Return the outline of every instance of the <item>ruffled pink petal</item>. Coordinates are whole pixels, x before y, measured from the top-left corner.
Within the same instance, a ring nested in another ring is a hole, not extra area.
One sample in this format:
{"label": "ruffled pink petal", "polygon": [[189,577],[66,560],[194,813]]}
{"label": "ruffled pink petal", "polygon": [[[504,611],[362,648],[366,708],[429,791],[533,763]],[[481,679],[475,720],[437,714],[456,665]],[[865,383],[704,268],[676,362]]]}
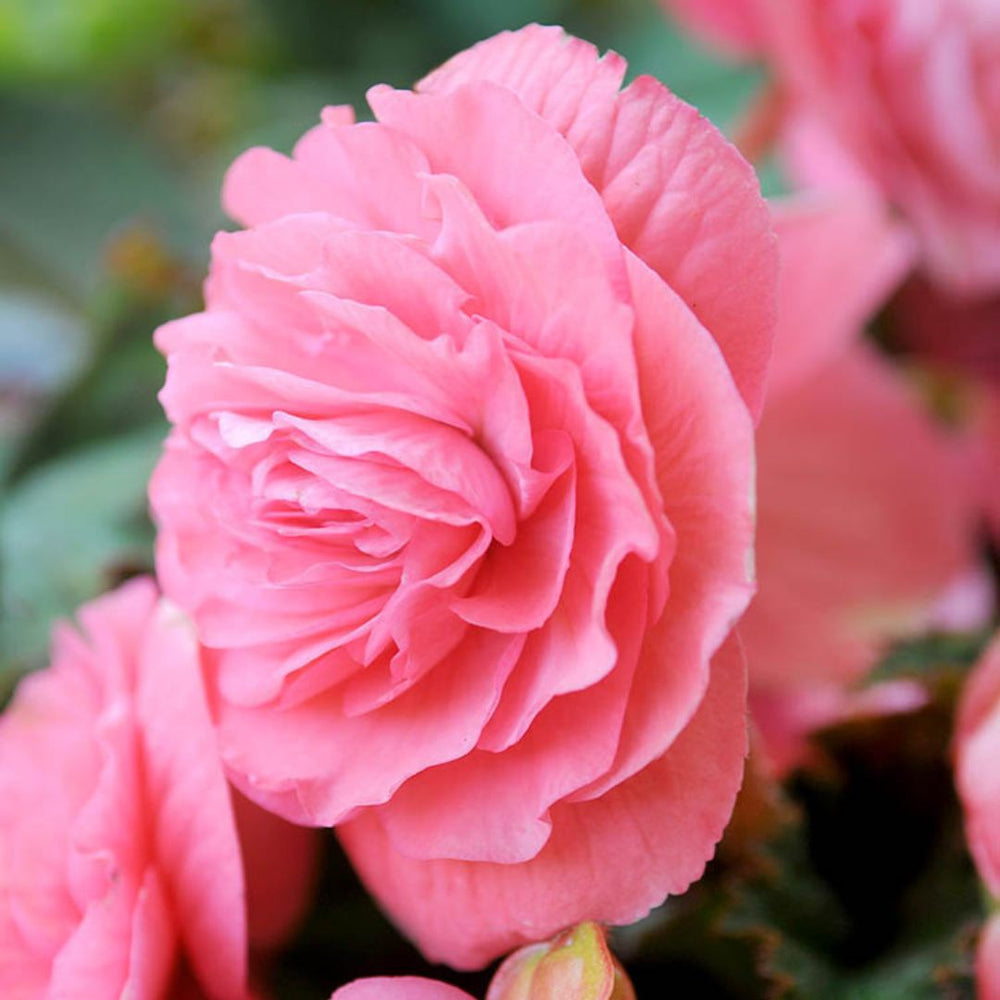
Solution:
{"label": "ruffled pink petal", "polygon": [[550,836],[550,810],[553,805],[604,773],[615,759],[632,674],[626,648],[615,669],[603,682],[549,700],[519,740],[501,753],[476,750],[457,761],[419,773],[404,784],[387,804],[378,808],[379,817],[396,850],[412,858],[443,858],[511,864],[527,861],[537,855]]}
{"label": "ruffled pink petal", "polygon": [[708,680],[710,661],[753,595],[753,427],[718,348],[681,300],[635,257],[628,258],[637,315],[636,350],[647,428],[657,459],[657,476],[667,518],[676,535],[676,551],[670,566],[670,596],[663,615],[646,633],[627,710],[617,761],[609,773],[581,795],[597,796],[663,753],[696,709]]}
{"label": "ruffled pink petal", "polygon": [[477,80],[488,80],[513,90],[525,105],[550,122],[573,146],[585,175],[601,195],[620,240],[676,289],[720,344],[737,383],[754,414],[759,414],[775,316],[775,245],[753,170],[708,121],[650,77],[639,77],[622,93],[615,92],[625,70],[622,61],[611,55],[600,62],[592,45],[566,36],[560,29],[532,25],[518,32],[501,34],[460,54],[417,86],[424,91],[453,94]]}
{"label": "ruffled pink petal", "polygon": [[552,809],[552,834],[542,851],[532,860],[516,865],[451,861],[414,861],[395,851],[375,812],[367,810],[339,828],[340,838],[363,878],[405,932],[415,940],[428,957],[461,968],[474,968],[519,945],[542,939],[583,918],[624,924],[638,919],[667,894],[683,891],[702,871],[727,823],[741,778],[746,746],[743,705],[746,694],[744,666],[738,649],[730,643],[713,661],[710,686],[695,716],[663,757],[594,801],[559,805]]}
{"label": "ruffled pink petal", "polygon": [[551,126],[527,109],[511,92],[490,82],[474,81],[443,94],[415,94],[380,86],[370,89],[368,99],[379,120],[408,135],[423,149],[435,173],[453,174],[460,179],[496,228],[544,220],[563,220],[587,232],[587,242],[598,249],[616,286],[624,289],[624,271],[620,245],[601,201],[581,172],[581,163],[565,139]]}
{"label": "ruffled pink petal", "polygon": [[253,800],[292,821],[328,827],[348,816],[359,805],[386,802],[403,781],[424,769],[458,757],[471,750],[523,645],[524,637],[472,630],[457,650],[416,685],[386,705],[362,715],[344,716],[340,710],[340,692],[326,693],[279,712],[270,707],[244,710],[222,702],[218,708],[220,740],[232,780]]}
{"label": "ruffled pink petal", "polygon": [[266,148],[254,148],[241,155],[230,168],[225,179],[222,198],[226,212],[246,226],[255,226],[300,213],[325,212],[361,229],[429,235],[432,226],[423,209],[418,175],[429,171],[427,158],[408,137],[374,122],[355,125],[325,123],[311,130],[297,143],[291,159]]}

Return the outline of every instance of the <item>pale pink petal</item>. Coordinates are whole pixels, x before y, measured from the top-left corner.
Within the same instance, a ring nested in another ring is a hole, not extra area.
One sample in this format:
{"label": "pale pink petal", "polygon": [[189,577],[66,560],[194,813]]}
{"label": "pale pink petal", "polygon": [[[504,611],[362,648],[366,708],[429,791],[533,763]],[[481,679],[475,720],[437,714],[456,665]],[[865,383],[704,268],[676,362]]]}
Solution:
{"label": "pale pink petal", "polygon": [[330,826],[346,817],[359,805],[384,803],[406,779],[425,768],[456,758],[471,750],[523,645],[524,636],[470,631],[468,639],[420,683],[383,707],[359,716],[343,716],[339,708],[340,692],[319,696],[283,711],[242,709],[224,704],[219,708],[219,725],[225,760],[232,779],[248,796],[291,821]]}
{"label": "pale pink petal", "polygon": [[619,242],[601,201],[581,172],[581,165],[572,148],[556,130],[528,110],[513,93],[490,82],[473,81],[445,94],[415,94],[382,86],[370,89],[368,99],[379,120],[408,135],[425,151],[434,173],[452,173],[464,183],[496,229],[519,223],[561,219],[587,232],[587,242],[596,247],[605,261],[616,287],[624,289],[624,269]]}
{"label": "pale pink petal", "polygon": [[434,93],[455,93],[471,81],[486,79],[512,89],[524,103],[565,135],[579,157],[584,174],[601,195],[620,239],[678,292],[720,344],[739,387],[754,414],[759,414],[775,316],[774,241],[752,169],[708,121],[650,77],[639,77],[622,93],[615,92],[625,67],[613,56],[598,62],[594,46],[565,36],[560,29],[531,26],[518,32],[501,34],[459,55],[418,86]]}
{"label": "pale pink petal", "polygon": [[[708,679],[710,661],[746,607],[754,591],[753,547],[753,428],[716,345],[679,298],[634,257],[628,259],[637,311],[636,349],[647,428],[657,458],[656,467],[666,515],[676,535],[676,550],[670,568],[671,594],[663,614],[646,635],[629,703],[616,766],[586,794],[598,795],[664,752],[696,708]],[[669,340],[659,335],[664,324],[672,331]]]}
{"label": "pale pink petal", "polygon": [[373,811],[365,811],[339,829],[341,840],[365,881],[378,895],[394,919],[432,960],[446,961],[457,968],[475,968],[514,947],[547,937],[577,920],[582,912],[599,922],[628,923],[638,919],[670,893],[682,892],[702,871],[728,820],[741,778],[746,747],[744,718],[745,674],[740,652],[732,646],[720,652],[713,666],[709,688],[697,713],[665,755],[597,800],[552,808],[553,833],[538,857],[517,865],[449,861],[413,861],[395,851]]}

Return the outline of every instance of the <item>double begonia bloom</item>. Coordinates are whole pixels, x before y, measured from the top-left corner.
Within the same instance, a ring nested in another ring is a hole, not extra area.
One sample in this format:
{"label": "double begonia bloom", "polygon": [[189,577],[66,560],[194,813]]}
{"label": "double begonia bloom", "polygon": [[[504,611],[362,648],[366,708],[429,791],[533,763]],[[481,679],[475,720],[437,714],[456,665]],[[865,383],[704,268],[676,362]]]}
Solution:
{"label": "double begonia bloom", "polygon": [[[1000,903],[1000,769],[996,766],[1000,756],[1000,635],[986,651],[967,683],[959,709],[956,730],[956,786],[964,809],[967,841],[981,877],[996,906]],[[981,934],[976,965],[979,1000],[1000,1000],[1000,917],[994,912]]]}
{"label": "double begonia bloom", "polygon": [[[154,1000],[184,990],[215,1000],[247,998],[247,939],[265,946],[276,944],[298,916],[309,886],[310,842],[296,829],[244,802],[238,827],[204,698],[193,630],[177,609],[160,602],[153,582],[139,579],[81,609],[81,633],[65,625],[56,633],[52,666],[23,680],[0,722],[0,993],[4,998],[65,997],[114,1000],[125,996]],[[279,837],[281,854],[267,859],[272,872],[245,874],[238,834],[255,842],[251,855]],[[250,885],[267,911],[248,927],[246,899]]]}
{"label": "double begonia bloom", "polygon": [[[1000,10],[994,0],[668,0],[667,6],[731,51],[762,54],[772,65],[794,116],[803,115],[826,129],[888,200],[900,209],[920,237],[924,264],[938,282],[957,294],[980,297],[1000,288]],[[825,143],[798,145],[791,160],[798,180],[827,180],[829,149]]]}
{"label": "double begonia bloom", "polygon": [[988,615],[990,594],[976,559],[977,500],[974,477],[960,439],[937,424],[901,371],[859,338],[862,326],[904,273],[910,255],[909,240],[868,196],[840,194],[800,196],[774,207],[782,265],[779,319],[768,397],[757,438],[758,481],[757,594],[740,627],[748,658],[753,713],[772,761],[781,772],[803,761],[809,731],[852,715],[912,709],[925,699],[920,685],[906,680],[859,691],[858,685],[892,640],[915,635],[935,624],[971,627]]}
{"label": "double begonia bloom", "polygon": [[730,813],[745,753],[743,664],[724,642],[752,594],[752,416],[760,407],[775,310],[776,249],[752,170],[708,122],[649,77],[619,91],[626,64],[554,29],[535,26],[498,36],[456,57],[409,92],[377,86],[367,96],[378,120],[356,125],[348,108],[329,109],[288,158],[263,148],[244,153],[227,174],[223,202],[246,229],[216,236],[204,312],[162,326],[156,341],[169,360],[162,400],[174,428],[151,486],[162,586],[197,621],[224,759],[231,778],[254,800],[301,824],[334,825],[371,890],[430,957],[470,967],[584,919],[628,923],[699,876]]}

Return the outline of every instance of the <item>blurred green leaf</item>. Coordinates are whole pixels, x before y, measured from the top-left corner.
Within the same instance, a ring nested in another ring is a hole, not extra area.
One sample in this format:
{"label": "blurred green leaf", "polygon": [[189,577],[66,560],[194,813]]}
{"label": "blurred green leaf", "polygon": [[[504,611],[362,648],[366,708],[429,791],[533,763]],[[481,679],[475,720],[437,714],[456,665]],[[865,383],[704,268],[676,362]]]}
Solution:
{"label": "blurred green leaf", "polygon": [[948,633],[936,633],[898,643],[886,654],[876,668],[866,677],[866,682],[873,684],[889,680],[908,678],[919,680],[961,679],[974,664],[982,653],[992,633],[992,629],[972,632]]}
{"label": "blurred green leaf", "polygon": [[105,268],[104,254],[111,234],[128,222],[143,221],[165,239],[172,249],[200,262],[207,258],[208,241],[216,217],[194,201],[177,172],[168,168],[136,134],[110,114],[82,102],[0,94],[0,134],[10,138],[0,144],[0,241],[40,268],[76,300],[83,301],[94,291]]}
{"label": "blurred green leaf", "polygon": [[140,62],[163,45],[166,34],[176,25],[181,10],[177,0],[0,0],[0,78],[62,78],[81,75],[102,75]]}
{"label": "blurred green leaf", "polygon": [[50,627],[54,618],[70,615],[81,602],[99,594],[125,576],[152,568],[152,529],[147,515],[146,486],[162,442],[162,427],[155,426],[84,449],[36,469],[5,497],[0,508],[0,687],[11,685],[18,675],[44,661]]}

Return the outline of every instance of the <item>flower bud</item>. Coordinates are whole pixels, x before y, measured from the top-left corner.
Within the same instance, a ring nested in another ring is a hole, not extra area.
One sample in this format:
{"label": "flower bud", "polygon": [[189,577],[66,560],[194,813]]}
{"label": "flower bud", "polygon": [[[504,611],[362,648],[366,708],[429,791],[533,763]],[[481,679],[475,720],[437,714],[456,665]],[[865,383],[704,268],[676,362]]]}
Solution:
{"label": "flower bud", "polygon": [[588,921],[558,935],[549,942],[526,946],[511,954],[499,968],[489,988],[486,1000],[635,1000],[634,990],[624,971],[609,950],[602,927]]}

